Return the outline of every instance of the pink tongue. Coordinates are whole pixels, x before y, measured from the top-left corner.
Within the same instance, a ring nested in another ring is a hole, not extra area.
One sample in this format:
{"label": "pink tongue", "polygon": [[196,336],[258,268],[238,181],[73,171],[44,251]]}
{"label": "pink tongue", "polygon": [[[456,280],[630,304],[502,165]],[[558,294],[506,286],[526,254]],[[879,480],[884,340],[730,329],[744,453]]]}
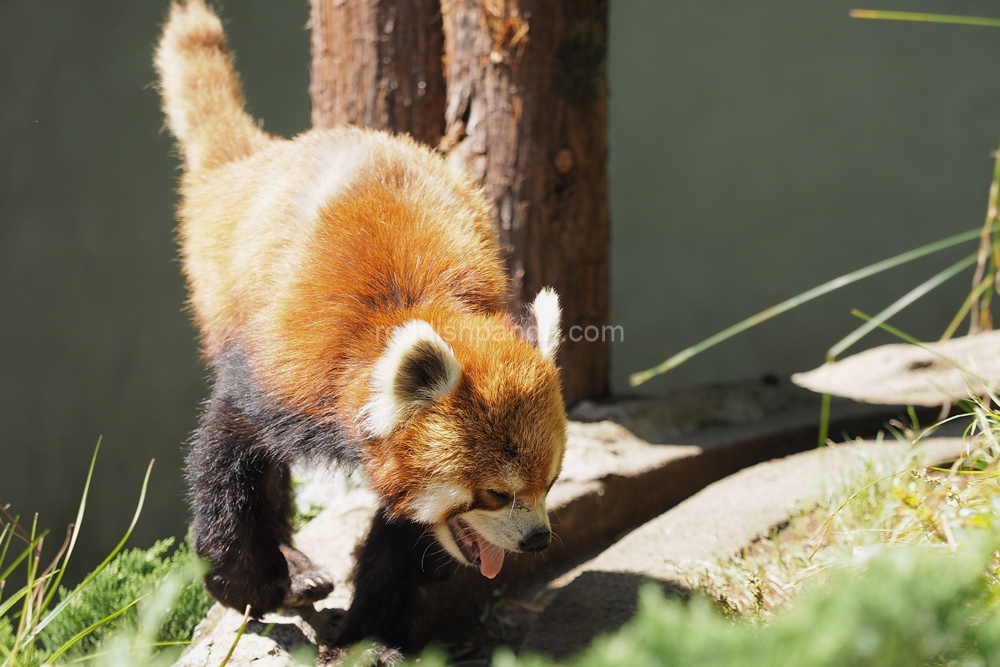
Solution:
{"label": "pink tongue", "polygon": [[503,565],[504,553],[503,549],[487,542],[487,541],[477,535],[476,540],[479,549],[480,571],[482,575],[489,579],[495,578],[500,571]]}

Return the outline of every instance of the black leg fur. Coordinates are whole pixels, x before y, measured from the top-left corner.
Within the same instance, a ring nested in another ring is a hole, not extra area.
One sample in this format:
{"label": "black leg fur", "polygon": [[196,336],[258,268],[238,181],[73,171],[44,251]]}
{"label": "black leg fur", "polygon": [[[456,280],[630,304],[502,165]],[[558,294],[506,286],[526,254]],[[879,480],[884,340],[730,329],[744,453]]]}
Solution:
{"label": "black leg fur", "polygon": [[422,587],[448,577],[455,567],[450,558],[440,553],[440,548],[422,525],[404,520],[389,522],[380,512],[376,516],[366,539],[356,551],[356,564],[354,574],[354,597],[335,645],[345,647],[367,638],[377,640],[390,647],[408,649],[409,632],[419,604]]}
{"label": "black leg fur", "polygon": [[187,467],[192,489],[195,546],[199,554],[211,563],[212,568],[205,581],[209,593],[223,604],[242,611],[249,603],[255,617],[280,608],[290,590],[289,567],[279,545],[290,544],[292,507],[287,464],[256,442],[256,428],[227,396],[213,396],[187,459]]}
{"label": "black leg fur", "polygon": [[233,354],[219,365],[213,394],[187,458],[196,551],[213,566],[204,581],[210,594],[224,604],[242,612],[249,603],[255,618],[281,607],[301,606],[327,596],[333,588],[328,574],[291,546],[293,505],[287,461],[296,450],[312,448],[312,453],[331,455],[340,443],[335,433],[322,439],[321,433],[298,420],[282,418],[279,412],[262,408],[247,380],[241,355]]}
{"label": "black leg fur", "polygon": [[[282,607],[298,606],[320,599],[333,590],[328,574],[291,546],[293,506],[287,461],[296,456],[357,463],[357,453],[333,427],[317,424],[281,409],[257,392],[247,373],[243,357],[238,350],[226,355],[215,367],[216,380],[211,399],[187,458],[196,550],[213,565],[205,580],[208,591],[223,604],[241,611],[250,603],[255,618]],[[332,651],[367,638],[377,639],[390,647],[406,648],[423,586],[446,578],[456,566],[421,524],[405,521],[389,522],[379,513],[355,554],[354,599]]]}

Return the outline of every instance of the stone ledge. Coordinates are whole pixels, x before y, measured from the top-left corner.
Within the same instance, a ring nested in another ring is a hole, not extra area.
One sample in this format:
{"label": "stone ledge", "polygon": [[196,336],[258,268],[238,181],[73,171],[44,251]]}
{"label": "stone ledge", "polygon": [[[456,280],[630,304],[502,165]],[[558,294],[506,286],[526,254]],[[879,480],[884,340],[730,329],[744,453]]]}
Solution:
{"label": "stone ledge", "polygon": [[[596,635],[615,630],[634,615],[638,588],[646,581],[655,580],[668,589],[683,591],[686,583],[677,568],[699,562],[707,564],[732,557],[753,540],[815,504],[826,493],[862,471],[868,461],[891,465],[903,460],[910,448],[896,443],[858,443],[810,451],[762,463],[715,482],[676,507],[628,534],[592,560],[580,565],[552,583],[558,591],[527,633],[521,650],[564,658],[586,647]],[[918,448],[918,460],[929,465],[953,459],[961,453],[961,439],[943,438],[928,440]]]}

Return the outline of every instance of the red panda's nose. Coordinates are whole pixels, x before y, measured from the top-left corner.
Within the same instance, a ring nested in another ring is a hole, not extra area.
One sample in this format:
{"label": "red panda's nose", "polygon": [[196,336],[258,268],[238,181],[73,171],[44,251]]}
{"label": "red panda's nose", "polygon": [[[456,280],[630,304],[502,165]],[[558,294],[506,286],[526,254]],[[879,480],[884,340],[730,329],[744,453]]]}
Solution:
{"label": "red panda's nose", "polygon": [[539,552],[547,548],[551,540],[551,533],[549,529],[545,528],[540,528],[532,531],[525,536],[518,544],[519,549],[525,552]]}

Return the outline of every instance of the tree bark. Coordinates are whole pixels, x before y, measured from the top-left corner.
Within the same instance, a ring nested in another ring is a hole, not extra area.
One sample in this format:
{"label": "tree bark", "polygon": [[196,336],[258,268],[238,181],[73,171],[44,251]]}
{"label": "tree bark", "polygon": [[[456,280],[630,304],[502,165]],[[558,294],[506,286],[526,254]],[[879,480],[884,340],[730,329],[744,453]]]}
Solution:
{"label": "tree bark", "polygon": [[442,68],[443,38],[439,0],[311,0],[310,18],[312,57],[310,94],[312,102],[312,122],[315,128],[353,125],[410,134],[419,141],[435,146],[442,136],[445,87]]}
{"label": "tree bark", "polygon": [[[413,0],[312,0],[313,54],[313,121],[323,127],[346,123],[410,133],[437,148],[478,182],[495,206],[499,238],[512,283],[512,308],[524,307],[543,286],[553,286],[562,298],[564,342],[560,354],[566,403],[606,394],[608,383],[608,270],[609,226],[607,202],[606,77],[607,0],[439,0]],[[439,85],[433,71],[435,61],[440,75],[442,42],[445,68]],[[425,82],[423,97],[414,97],[411,88]]]}
{"label": "tree bark", "polygon": [[607,203],[606,88],[605,69],[607,5],[606,0],[441,0],[445,35],[447,99],[445,137],[441,147],[482,185],[495,204],[501,245],[511,278],[515,306],[529,302],[542,286],[553,286],[561,296],[565,339],[560,355],[567,404],[607,393],[608,345],[604,338],[607,322],[609,226]]}

